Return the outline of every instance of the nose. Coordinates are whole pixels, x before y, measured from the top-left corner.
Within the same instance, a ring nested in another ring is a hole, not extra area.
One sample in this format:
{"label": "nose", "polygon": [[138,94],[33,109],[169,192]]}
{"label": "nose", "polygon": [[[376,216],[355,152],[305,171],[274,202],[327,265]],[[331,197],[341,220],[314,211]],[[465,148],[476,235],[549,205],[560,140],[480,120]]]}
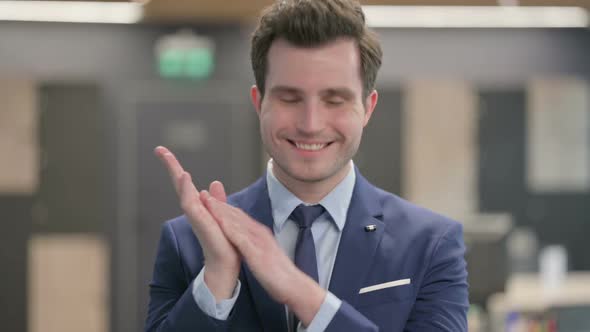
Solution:
{"label": "nose", "polygon": [[320,102],[312,100],[310,100],[303,104],[302,109],[298,113],[298,117],[296,127],[302,134],[313,135],[319,132],[323,129],[324,123],[322,108]]}

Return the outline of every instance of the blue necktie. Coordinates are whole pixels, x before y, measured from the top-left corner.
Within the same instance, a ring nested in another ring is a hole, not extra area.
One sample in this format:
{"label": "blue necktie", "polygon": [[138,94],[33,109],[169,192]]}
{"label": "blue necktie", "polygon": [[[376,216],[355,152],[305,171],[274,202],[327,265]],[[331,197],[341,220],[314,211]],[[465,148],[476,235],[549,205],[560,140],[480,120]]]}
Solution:
{"label": "blue necktie", "polygon": [[306,206],[301,204],[291,213],[291,219],[297,223],[299,227],[299,231],[295,249],[294,261],[297,267],[307,274],[317,282],[319,281],[318,275],[316,254],[315,250],[315,246],[312,234],[311,227],[312,223],[325,211],[324,207],[320,205]]}
{"label": "blue necktie", "polygon": [[[311,227],[312,224],[325,210],[323,206],[319,205],[308,206],[301,204],[292,212],[290,218],[297,223],[299,227],[299,231],[295,249],[294,261],[297,267],[308,275],[317,282],[319,281],[318,274],[317,261],[314,242]],[[299,320],[291,313],[290,317],[291,321],[291,331],[297,331]]]}

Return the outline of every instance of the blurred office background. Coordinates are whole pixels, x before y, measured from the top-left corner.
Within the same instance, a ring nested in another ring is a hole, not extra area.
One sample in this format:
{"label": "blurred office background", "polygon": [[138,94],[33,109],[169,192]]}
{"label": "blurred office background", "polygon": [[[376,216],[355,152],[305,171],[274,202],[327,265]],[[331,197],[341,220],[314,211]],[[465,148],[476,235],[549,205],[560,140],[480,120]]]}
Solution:
{"label": "blurred office background", "polygon": [[[151,270],[162,222],[181,213],[166,172],[151,152],[156,145],[165,145],[175,151],[201,187],[215,179],[221,179],[230,193],[244,187],[263,173],[264,159],[255,112],[249,102],[249,88],[253,81],[249,60],[249,39],[258,11],[272,0],[154,0],[146,2],[103,2],[116,8],[86,7],[78,1],[58,2],[0,1],[0,224],[0,323],[3,331],[138,331],[143,328]],[[366,7],[367,17],[380,36],[385,56],[378,79],[379,103],[355,161],[365,176],[380,187],[464,222],[471,299],[470,331],[590,331],[590,59],[589,2],[582,0],[473,1],[377,0],[362,3],[394,7]]]}

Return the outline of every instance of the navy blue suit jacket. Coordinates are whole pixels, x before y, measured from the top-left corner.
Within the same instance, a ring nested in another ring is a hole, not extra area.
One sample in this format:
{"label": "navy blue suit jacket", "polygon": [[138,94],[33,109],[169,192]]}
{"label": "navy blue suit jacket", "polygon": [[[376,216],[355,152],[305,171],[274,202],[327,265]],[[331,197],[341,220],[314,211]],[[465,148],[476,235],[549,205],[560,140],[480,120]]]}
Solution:
{"label": "navy blue suit jacket", "polygon": [[[468,288],[466,280],[467,276],[461,224],[414,205],[396,196],[381,190],[372,185],[357,172],[355,186],[333,269],[329,290],[344,302],[326,331],[467,331]],[[163,226],[150,289],[150,299],[145,331],[265,331],[274,332],[287,331],[285,307],[270,298],[244,263],[240,272],[241,290],[232,312],[226,321],[215,320],[200,310],[192,296],[192,282],[203,267],[203,253],[186,217],[182,216],[166,222]],[[229,203],[242,209],[253,218],[272,229],[273,221],[265,176],[252,185],[228,198]],[[412,279],[409,284],[359,294],[359,289],[400,279]],[[377,225],[376,231],[365,232],[366,225]]]}

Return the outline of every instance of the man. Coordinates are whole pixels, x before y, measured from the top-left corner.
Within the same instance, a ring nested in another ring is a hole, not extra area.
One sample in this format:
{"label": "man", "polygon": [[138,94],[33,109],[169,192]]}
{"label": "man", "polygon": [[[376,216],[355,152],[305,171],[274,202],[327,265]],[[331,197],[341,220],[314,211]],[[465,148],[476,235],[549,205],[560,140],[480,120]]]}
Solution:
{"label": "man", "polygon": [[265,11],[253,36],[251,55],[256,84],[251,90],[252,102],[259,116],[262,140],[270,157],[266,175],[244,190],[227,198],[220,182],[211,183],[208,191],[198,191],[173,154],[164,147],[156,147],[156,153],[168,168],[185,214],[164,224],[150,288],[150,301],[146,326],[149,331],[466,331],[467,290],[462,231],[460,224],[407,202],[368,183],[353,165],[352,160],[378,99],[374,86],[381,59],[381,49],[374,35],[367,29],[359,3],[352,0],[282,0]]}

